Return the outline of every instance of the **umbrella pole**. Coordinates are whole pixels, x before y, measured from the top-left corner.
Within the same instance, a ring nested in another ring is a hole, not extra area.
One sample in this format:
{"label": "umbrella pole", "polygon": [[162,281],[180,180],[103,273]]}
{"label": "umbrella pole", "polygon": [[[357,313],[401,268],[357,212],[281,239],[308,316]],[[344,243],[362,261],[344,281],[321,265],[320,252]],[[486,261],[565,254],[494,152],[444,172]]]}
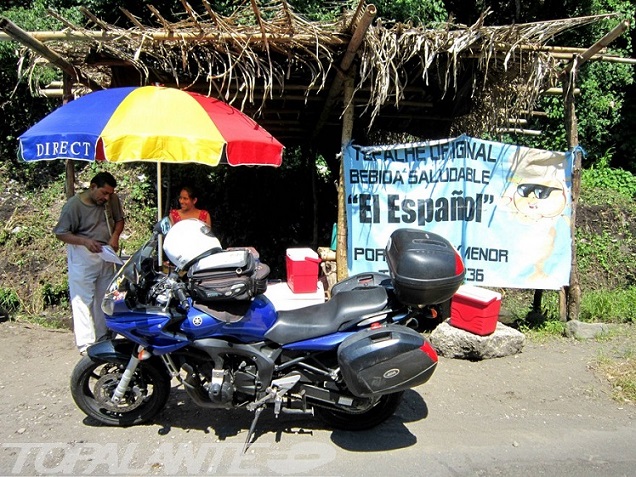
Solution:
{"label": "umbrella pole", "polygon": [[[161,163],[157,161],[157,198],[158,202],[157,217],[157,222],[161,221],[162,207],[162,186],[161,167]],[[158,251],[157,249],[158,264],[160,271],[163,264],[163,256],[162,252],[163,248],[163,236],[159,234],[158,241]]]}

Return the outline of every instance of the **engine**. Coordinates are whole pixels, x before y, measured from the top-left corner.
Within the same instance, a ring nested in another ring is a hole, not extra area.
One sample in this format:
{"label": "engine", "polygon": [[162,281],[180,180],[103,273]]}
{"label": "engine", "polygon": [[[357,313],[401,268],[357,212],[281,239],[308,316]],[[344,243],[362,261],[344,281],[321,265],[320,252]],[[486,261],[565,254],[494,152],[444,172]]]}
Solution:
{"label": "engine", "polygon": [[217,368],[213,367],[212,361],[199,362],[196,366],[187,363],[182,365],[187,374],[184,380],[187,392],[199,405],[204,407],[225,408],[229,409],[245,403],[254,401],[258,392],[261,388],[257,372],[257,367],[253,363],[249,364],[242,356],[226,356],[223,360],[223,368]]}
{"label": "engine", "polygon": [[219,405],[236,404],[254,400],[257,390],[257,384],[256,367],[253,365],[248,366],[243,360],[236,368],[216,369],[212,370],[210,382],[207,386],[208,395],[211,402]]}

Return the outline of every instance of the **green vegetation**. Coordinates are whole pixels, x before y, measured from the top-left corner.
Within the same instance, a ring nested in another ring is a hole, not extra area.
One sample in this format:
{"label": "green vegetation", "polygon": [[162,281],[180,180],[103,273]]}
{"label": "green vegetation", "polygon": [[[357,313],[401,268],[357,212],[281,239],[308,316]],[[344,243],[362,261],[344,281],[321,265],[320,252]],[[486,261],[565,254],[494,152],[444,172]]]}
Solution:
{"label": "green vegetation", "polygon": [[624,342],[619,345],[614,347],[611,352],[605,351],[598,356],[594,365],[596,371],[606,377],[612,388],[612,396],[618,403],[627,403],[636,404],[636,345],[633,340]]}
{"label": "green vegetation", "polygon": [[[612,196],[616,192],[623,198],[628,199],[632,199],[636,198],[636,178],[631,172],[618,168],[612,168],[610,165],[611,154],[607,153],[600,158],[597,163],[592,165],[582,172],[582,186],[585,190],[605,193],[610,192]],[[595,197],[590,194],[585,194],[584,200],[594,204]]]}
{"label": "green vegetation", "polygon": [[18,295],[16,291],[10,288],[0,288],[0,315],[10,315],[16,313],[20,308],[20,300]]}
{"label": "green vegetation", "polygon": [[636,311],[634,307],[636,296],[636,287],[631,287],[624,290],[619,289],[614,291],[594,290],[590,291],[584,294],[582,298],[580,319],[583,321],[597,321],[609,323],[636,323]]}

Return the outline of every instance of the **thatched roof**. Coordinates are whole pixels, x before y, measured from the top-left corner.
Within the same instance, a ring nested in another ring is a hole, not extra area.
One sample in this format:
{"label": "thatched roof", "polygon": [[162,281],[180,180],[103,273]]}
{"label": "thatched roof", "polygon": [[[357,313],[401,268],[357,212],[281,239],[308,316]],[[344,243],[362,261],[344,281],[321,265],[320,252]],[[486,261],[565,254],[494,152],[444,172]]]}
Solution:
{"label": "thatched roof", "polygon": [[[66,27],[60,32],[31,32],[28,36],[58,55],[75,72],[76,90],[81,90],[80,81],[93,87],[106,87],[158,83],[201,92],[224,99],[252,116],[287,146],[309,146],[324,152],[338,151],[341,142],[342,86],[345,76],[352,74],[355,87],[355,139],[362,141],[375,131],[408,133],[423,139],[444,137],[462,132],[477,135],[503,126],[531,111],[539,93],[555,86],[563,55],[571,58],[577,50],[546,46],[561,32],[600,20],[599,16],[505,26],[486,26],[487,14],[472,26],[447,24],[434,29],[401,24],[387,25],[375,17],[375,8],[362,2],[356,11],[345,12],[337,23],[310,22],[297,15],[284,0],[259,8],[254,0],[238,8],[229,18],[214,12],[206,0],[193,7],[183,1],[183,19],[177,23],[168,21],[150,5],[156,24],[144,24],[123,9],[128,25],[108,25],[85,9],[86,25],[76,25],[52,12]],[[31,47],[24,52],[28,69],[41,61],[43,53]],[[1,28],[9,32],[5,21]]]}

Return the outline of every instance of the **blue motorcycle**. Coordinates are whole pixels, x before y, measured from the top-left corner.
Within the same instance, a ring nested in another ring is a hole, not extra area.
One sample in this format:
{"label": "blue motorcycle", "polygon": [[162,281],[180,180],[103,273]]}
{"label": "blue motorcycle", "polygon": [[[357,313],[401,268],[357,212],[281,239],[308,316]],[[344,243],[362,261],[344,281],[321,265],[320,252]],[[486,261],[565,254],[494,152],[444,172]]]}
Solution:
{"label": "blue motorcycle", "polygon": [[[390,274],[373,273],[357,275],[335,284],[327,302],[296,309],[278,311],[265,294],[269,270],[252,248],[224,250],[203,222],[187,219],[169,228],[163,220],[147,243],[131,256],[116,274],[102,303],[108,327],[116,338],[91,345],[73,370],[70,389],[77,405],[85,414],[106,425],[127,426],[143,423],[155,417],[167,403],[173,379],[179,382],[196,405],[214,410],[242,408],[255,414],[247,439],[249,443],[261,411],[270,407],[274,413],[312,413],[332,427],[353,430],[367,429],[384,421],[395,412],[404,391],[427,382],[437,366],[437,353],[418,329],[424,319],[443,316],[445,306],[464,280],[464,264],[453,246],[440,236],[417,229],[398,229],[390,237],[386,251]],[[163,238],[162,251],[176,268],[166,274],[156,253]]]}

